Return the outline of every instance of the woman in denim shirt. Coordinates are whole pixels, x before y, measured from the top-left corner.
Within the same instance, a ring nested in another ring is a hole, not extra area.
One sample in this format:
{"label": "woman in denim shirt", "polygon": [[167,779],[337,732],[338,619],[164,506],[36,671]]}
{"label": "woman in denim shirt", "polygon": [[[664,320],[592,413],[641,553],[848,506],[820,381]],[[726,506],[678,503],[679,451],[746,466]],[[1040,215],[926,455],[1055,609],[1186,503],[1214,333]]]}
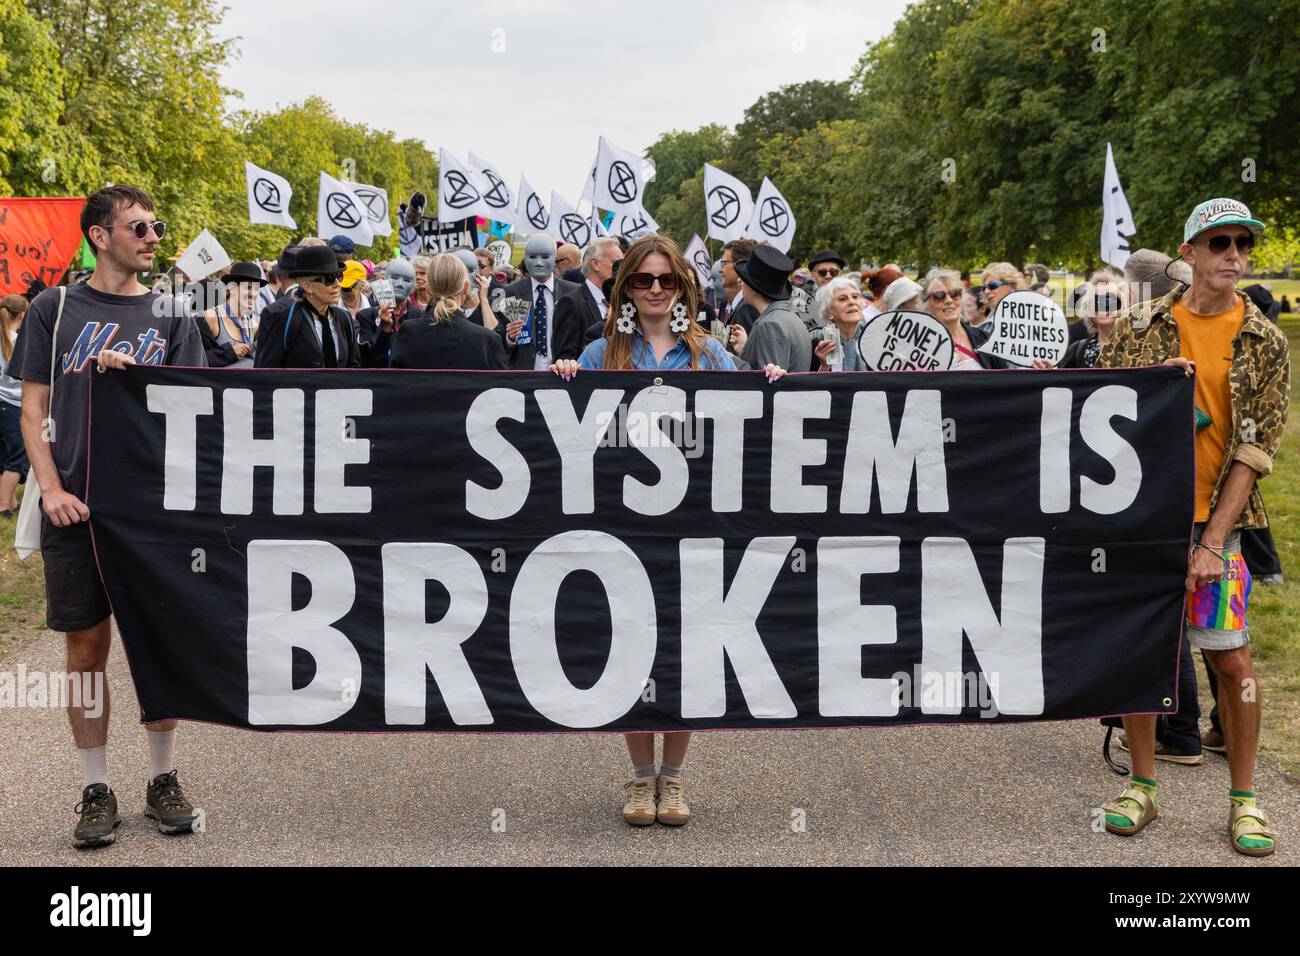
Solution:
{"label": "woman in denim shirt", "polygon": [[[611,291],[603,336],[589,344],[577,360],[559,360],[549,368],[568,382],[581,369],[634,370],[673,370],[694,369],[735,371],[735,365],[723,347],[694,320],[699,310],[698,292],[693,270],[674,241],[664,236],[651,235],[638,240],[628,249]],[[654,733],[625,734],[635,774],[625,786],[626,802],[622,811],[626,822],[637,827],[656,822],[671,826],[686,825],[691,814],[682,789],[682,767],[691,735],[687,732],[664,732],[662,762],[656,779]],[[765,370],[770,383],[785,374],[779,366],[768,365]]]}

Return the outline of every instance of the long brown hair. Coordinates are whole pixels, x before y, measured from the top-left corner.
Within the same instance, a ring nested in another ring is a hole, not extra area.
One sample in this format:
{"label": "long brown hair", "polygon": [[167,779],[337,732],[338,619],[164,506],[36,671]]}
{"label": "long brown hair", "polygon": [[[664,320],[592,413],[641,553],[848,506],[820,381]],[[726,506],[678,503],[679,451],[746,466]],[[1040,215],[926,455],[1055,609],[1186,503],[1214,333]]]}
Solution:
{"label": "long brown hair", "polygon": [[680,336],[691,352],[690,368],[700,369],[702,355],[710,368],[720,368],[719,364],[707,347],[708,335],[696,321],[699,308],[699,297],[694,269],[688,264],[676,243],[669,236],[649,235],[633,243],[622,260],[609,299],[603,335],[609,342],[604,354],[604,368],[619,370],[632,369],[632,335],[618,332],[617,322],[623,303],[632,301],[625,293],[625,283],[630,275],[639,271],[642,263],[648,255],[658,252],[666,256],[670,264],[670,273],[676,278],[678,290],[677,301],[685,304],[690,319],[689,328]]}
{"label": "long brown hair", "polygon": [[12,357],[13,345],[10,334],[16,319],[24,315],[29,303],[23,296],[14,294],[5,296],[0,301],[0,352],[6,365]]}

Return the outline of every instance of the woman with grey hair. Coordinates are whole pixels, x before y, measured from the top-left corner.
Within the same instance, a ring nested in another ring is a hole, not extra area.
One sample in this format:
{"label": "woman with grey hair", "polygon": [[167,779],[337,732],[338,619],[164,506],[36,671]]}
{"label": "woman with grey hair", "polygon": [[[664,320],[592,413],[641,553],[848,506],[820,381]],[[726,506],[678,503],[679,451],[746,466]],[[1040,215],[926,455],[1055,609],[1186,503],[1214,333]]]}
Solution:
{"label": "woman with grey hair", "polygon": [[[1088,335],[1071,343],[1056,368],[1094,368],[1101,350],[1108,341],[1117,321],[1129,307],[1130,287],[1123,277],[1116,273],[1102,270],[1093,273],[1085,284],[1076,307]],[[1051,368],[1049,364],[1042,360],[1035,360],[1034,368]]]}
{"label": "woman with grey hair", "polygon": [[989,337],[992,327],[987,323],[977,327],[969,324],[963,319],[962,298],[965,291],[959,271],[933,267],[927,274],[921,284],[925,309],[942,322],[952,338],[954,346],[954,359],[951,370],[1002,369],[1008,367],[1005,361],[977,351]]}
{"label": "woman with grey hair", "polygon": [[[813,311],[817,327],[813,330],[815,358],[821,363],[817,371],[866,371],[856,342],[857,334],[868,319],[864,315],[864,301],[859,283],[845,276],[838,276],[819,287],[813,301]],[[841,348],[837,355],[835,337],[825,338],[827,325],[833,326],[837,332]]]}

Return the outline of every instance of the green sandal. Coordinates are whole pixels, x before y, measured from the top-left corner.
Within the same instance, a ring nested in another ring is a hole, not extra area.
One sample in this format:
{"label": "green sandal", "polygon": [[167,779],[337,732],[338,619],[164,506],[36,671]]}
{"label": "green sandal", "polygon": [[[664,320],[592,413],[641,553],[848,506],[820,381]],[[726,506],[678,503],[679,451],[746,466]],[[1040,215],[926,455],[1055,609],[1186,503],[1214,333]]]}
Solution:
{"label": "green sandal", "polygon": [[[1124,790],[1116,800],[1109,804],[1103,805],[1102,810],[1106,813],[1118,815],[1130,821],[1130,826],[1124,827],[1112,823],[1108,820],[1104,821],[1105,830],[1128,837],[1139,832],[1156,819],[1158,815],[1157,807],[1148,795],[1142,790],[1130,787]],[[1131,800],[1140,806],[1136,811],[1130,807],[1121,805],[1121,801]]]}
{"label": "green sandal", "polygon": [[[1232,807],[1229,819],[1229,830],[1233,847],[1237,852],[1250,856],[1266,856],[1273,854],[1276,843],[1276,835],[1270,828],[1268,819],[1263,811],[1256,806],[1245,805]],[[1275,841],[1267,847],[1243,847],[1238,841],[1242,836],[1255,836]]]}

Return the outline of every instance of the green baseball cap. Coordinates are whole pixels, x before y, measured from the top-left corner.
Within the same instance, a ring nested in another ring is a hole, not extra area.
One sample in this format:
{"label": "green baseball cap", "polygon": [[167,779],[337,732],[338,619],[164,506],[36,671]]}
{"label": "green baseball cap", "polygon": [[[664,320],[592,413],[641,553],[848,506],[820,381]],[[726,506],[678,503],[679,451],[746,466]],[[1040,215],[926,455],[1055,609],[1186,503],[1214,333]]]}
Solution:
{"label": "green baseball cap", "polygon": [[1261,236],[1264,231],[1263,223],[1253,218],[1246,204],[1230,198],[1216,198],[1201,203],[1195,207],[1185,224],[1184,231],[1184,242],[1189,243],[1199,234],[1211,228],[1224,225],[1235,224],[1246,226],[1254,236]]}

